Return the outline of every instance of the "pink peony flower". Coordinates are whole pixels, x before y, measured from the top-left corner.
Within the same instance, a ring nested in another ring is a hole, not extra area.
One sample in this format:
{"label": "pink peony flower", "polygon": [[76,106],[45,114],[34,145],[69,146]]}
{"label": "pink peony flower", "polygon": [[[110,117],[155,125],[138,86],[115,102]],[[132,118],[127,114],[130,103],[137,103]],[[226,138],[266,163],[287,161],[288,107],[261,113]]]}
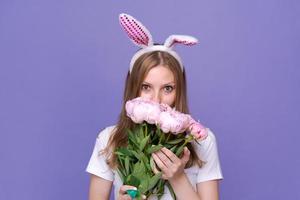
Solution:
{"label": "pink peony flower", "polygon": [[174,110],[167,104],[161,103],[163,104],[159,104],[161,112],[165,111],[169,111],[167,112]]}
{"label": "pink peony flower", "polygon": [[159,117],[159,115],[161,111],[160,106],[159,104],[146,99],[144,99],[140,97],[139,97],[132,100],[126,102],[125,108],[127,113],[127,116],[131,118],[135,123],[141,123],[144,121],[148,122],[150,124],[155,124],[157,121]]}
{"label": "pink peony flower", "polygon": [[132,114],[133,114],[133,110],[135,105],[133,101],[127,101],[125,105],[125,108],[127,116],[131,118]]}
{"label": "pink peony flower", "polygon": [[170,132],[174,134],[176,134],[184,132],[189,126],[189,115],[184,114],[174,110],[169,110],[169,109],[161,113],[160,116],[158,123],[163,132],[167,133]]}
{"label": "pink peony flower", "polygon": [[191,116],[177,111],[166,104],[160,104],[147,99],[141,98],[143,97],[139,97],[126,102],[125,107],[128,118],[129,116],[132,120],[132,121],[139,124],[145,121],[150,124],[155,124],[159,125],[162,131],[166,133],[170,132],[173,134],[177,134],[182,133],[188,130],[192,136],[196,139],[205,139],[207,135],[207,131],[206,128],[192,118]]}
{"label": "pink peony flower", "polygon": [[193,135],[195,139],[199,140],[199,139],[201,140],[206,138],[208,133],[207,134],[207,129],[201,124],[193,119],[191,119],[189,130],[191,135]]}
{"label": "pink peony flower", "polygon": [[156,124],[159,118],[161,112],[159,104],[153,103],[155,104],[147,104],[148,109],[147,112],[147,116],[146,121],[150,124]]}
{"label": "pink peony flower", "polygon": [[141,123],[146,119],[147,107],[146,109],[144,105],[143,107],[143,103],[136,103],[134,106],[133,111],[131,117],[132,120],[136,123]]}
{"label": "pink peony flower", "polygon": [[175,119],[172,117],[170,112],[161,112],[159,117],[158,124],[160,128],[163,132],[167,133],[171,131],[171,127],[177,125]]}

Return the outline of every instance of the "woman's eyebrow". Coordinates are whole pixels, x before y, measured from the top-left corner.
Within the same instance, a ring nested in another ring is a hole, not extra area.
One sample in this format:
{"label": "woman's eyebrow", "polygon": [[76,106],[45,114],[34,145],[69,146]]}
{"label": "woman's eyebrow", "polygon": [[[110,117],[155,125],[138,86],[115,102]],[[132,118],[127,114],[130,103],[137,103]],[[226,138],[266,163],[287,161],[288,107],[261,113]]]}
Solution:
{"label": "woman's eyebrow", "polygon": [[169,82],[164,84],[162,85],[175,85],[175,82]]}
{"label": "woman's eyebrow", "polygon": [[[172,82],[168,82],[163,84],[164,85],[175,85],[175,82],[173,80]],[[152,84],[145,81],[141,84],[145,84],[152,85]]]}
{"label": "woman's eyebrow", "polygon": [[143,81],[142,84],[153,85],[145,81]]}

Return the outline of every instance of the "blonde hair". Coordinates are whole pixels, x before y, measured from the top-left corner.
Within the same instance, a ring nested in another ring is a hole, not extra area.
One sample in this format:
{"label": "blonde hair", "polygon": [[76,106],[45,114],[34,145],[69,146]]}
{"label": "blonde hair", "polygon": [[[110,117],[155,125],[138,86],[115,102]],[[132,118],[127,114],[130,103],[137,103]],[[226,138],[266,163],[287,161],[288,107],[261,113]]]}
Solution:
{"label": "blonde hair", "polygon": [[[125,108],[125,104],[127,101],[137,97],[140,95],[141,86],[146,76],[151,69],[159,65],[164,66],[171,70],[175,78],[176,92],[175,104],[174,105],[175,109],[181,112],[185,113],[189,113],[187,101],[187,94],[186,81],[185,70],[182,71],[179,63],[173,56],[166,52],[158,51],[154,51],[152,52],[146,53],[139,57],[134,64],[131,72],[132,73],[128,72],[125,84],[125,88],[123,97],[123,101],[121,113],[120,113],[118,122],[110,138],[107,146],[103,151],[108,155],[107,162],[112,169],[117,167],[115,154],[108,154],[109,152],[113,152],[117,147],[126,146],[128,138],[127,137],[126,129],[134,127],[134,124],[129,117],[127,117]],[[196,154],[191,144],[188,144],[188,147],[191,153],[190,160],[187,164],[187,168],[195,163],[202,165]]]}

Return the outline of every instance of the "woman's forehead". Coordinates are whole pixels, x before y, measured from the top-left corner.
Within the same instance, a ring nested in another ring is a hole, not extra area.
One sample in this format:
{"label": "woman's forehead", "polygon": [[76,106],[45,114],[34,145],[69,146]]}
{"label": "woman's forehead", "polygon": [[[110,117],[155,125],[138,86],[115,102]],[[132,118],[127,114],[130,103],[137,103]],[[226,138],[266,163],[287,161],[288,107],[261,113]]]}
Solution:
{"label": "woman's forehead", "polygon": [[174,82],[175,80],[175,78],[173,73],[169,68],[165,66],[160,65],[155,67],[150,70],[149,71],[146,75],[144,81],[147,82],[153,82],[151,81],[160,82],[165,82],[163,83]]}

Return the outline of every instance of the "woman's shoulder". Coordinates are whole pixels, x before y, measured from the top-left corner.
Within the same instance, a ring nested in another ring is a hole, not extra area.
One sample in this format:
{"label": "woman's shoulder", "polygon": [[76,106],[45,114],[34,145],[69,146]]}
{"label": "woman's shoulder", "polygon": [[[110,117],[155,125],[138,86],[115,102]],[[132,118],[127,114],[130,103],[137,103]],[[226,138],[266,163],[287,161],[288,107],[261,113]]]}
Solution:
{"label": "woman's shoulder", "polygon": [[98,133],[97,140],[102,143],[107,144],[110,137],[114,131],[116,127],[116,125],[111,125],[113,126],[108,126],[103,129]]}
{"label": "woman's shoulder", "polygon": [[215,143],[216,141],[216,137],[212,130],[210,128],[206,128],[207,132],[207,137],[202,141],[200,141],[200,144],[204,143],[202,144],[209,143],[207,144],[211,143]]}
{"label": "woman's shoulder", "polygon": [[215,135],[211,129],[209,128],[207,128],[207,137],[203,140],[195,142],[194,140],[193,144],[194,143],[193,145],[198,153],[202,154],[202,156],[208,153],[213,151],[213,153],[215,148],[216,150],[217,146],[217,140]]}

